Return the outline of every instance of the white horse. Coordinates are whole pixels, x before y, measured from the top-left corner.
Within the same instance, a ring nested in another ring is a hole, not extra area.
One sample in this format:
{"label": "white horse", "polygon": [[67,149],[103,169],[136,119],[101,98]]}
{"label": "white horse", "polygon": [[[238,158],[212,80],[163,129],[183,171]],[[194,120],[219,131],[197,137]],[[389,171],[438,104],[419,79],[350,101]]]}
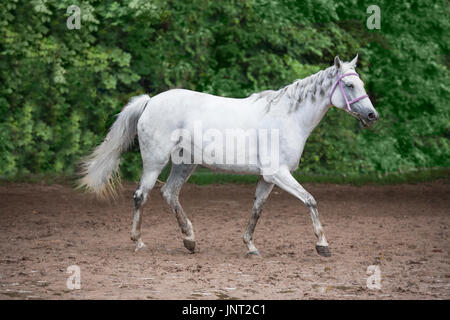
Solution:
{"label": "white horse", "polygon": [[[115,121],[105,139],[85,161],[80,185],[100,195],[113,192],[117,175],[121,153],[130,147],[137,133],[143,162],[143,172],[137,189],[134,194],[134,214],[131,237],[136,246],[136,251],[145,247],[141,237],[142,208],[159,175],[171,158],[172,164],[170,175],[161,190],[162,195],[173,211],[184,235],[184,246],[191,252],[195,252],[195,239],[193,227],[179,203],[179,191],[199,164],[213,169],[236,173],[257,174],[261,176],[257,186],[251,217],[243,237],[248,249],[247,254],[260,254],[253,242],[253,233],[264,203],[275,184],[296,197],[308,207],[312,220],[314,232],[318,239],[316,250],[321,256],[330,256],[328,245],[318,214],[316,201],[297,181],[291,174],[298,166],[307,138],[332,105],[349,113],[360,120],[366,128],[378,119],[378,115],[365,91],[363,82],[355,72],[357,56],[350,62],[343,62],[336,56],[333,66],[291,84],[277,91],[267,90],[242,99],[227,98],[181,89],[173,89],[150,98],[147,94],[133,98],[124,108]],[[210,161],[214,152],[223,151],[223,143],[212,139],[190,141],[173,133],[181,130],[192,135],[200,122],[202,135],[209,129],[219,134],[229,129],[251,130],[263,130],[278,138],[271,147],[271,156],[262,155],[263,138],[257,137],[256,146],[247,147],[244,163]],[[269,171],[262,163],[266,160],[270,160],[275,154],[277,166]],[[197,161],[189,161],[196,157],[191,152],[210,155]],[[185,160],[175,162],[173,158],[181,156]],[[257,161],[249,162],[251,155],[256,156]]]}

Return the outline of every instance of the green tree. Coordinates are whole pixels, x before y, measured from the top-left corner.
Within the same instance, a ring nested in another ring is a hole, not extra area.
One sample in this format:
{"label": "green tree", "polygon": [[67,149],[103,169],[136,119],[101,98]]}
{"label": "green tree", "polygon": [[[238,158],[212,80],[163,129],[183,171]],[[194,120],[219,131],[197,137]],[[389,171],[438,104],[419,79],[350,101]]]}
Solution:
{"label": "green tree", "polygon": [[[226,96],[243,97],[258,91],[278,88],[329,66],[338,53],[342,59],[352,59],[357,52],[360,56],[358,71],[365,82],[369,94],[381,116],[379,123],[371,130],[362,130],[356,121],[343,112],[332,109],[308,140],[299,173],[339,175],[406,171],[423,167],[449,167],[449,87],[448,64],[449,36],[448,6],[446,1],[409,0],[400,2],[378,1],[381,12],[381,29],[369,30],[366,26],[368,1],[348,0],[338,2],[303,0],[268,1],[258,0],[238,1],[184,0],[78,1],[11,0],[0,10],[0,161],[0,175],[7,176],[31,173],[71,174],[76,168],[77,161],[103,139],[115,116],[130,97],[145,92],[154,95],[171,88],[179,87]],[[122,173],[129,178],[138,178],[140,171],[140,158],[137,145],[122,161]],[[66,25],[67,9],[73,3],[81,8],[81,29],[69,30]]]}

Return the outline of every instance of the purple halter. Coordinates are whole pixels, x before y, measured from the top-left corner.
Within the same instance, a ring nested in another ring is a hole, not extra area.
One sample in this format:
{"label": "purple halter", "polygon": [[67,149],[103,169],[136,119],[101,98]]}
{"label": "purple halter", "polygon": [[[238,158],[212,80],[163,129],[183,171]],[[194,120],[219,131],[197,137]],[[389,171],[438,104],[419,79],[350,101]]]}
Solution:
{"label": "purple halter", "polygon": [[341,79],[347,76],[353,75],[360,76],[356,73],[352,72],[341,75],[340,77],[337,77],[337,81],[334,85],[331,92],[330,99],[330,104],[332,104],[332,97],[337,87],[338,84],[339,86],[342,94],[344,98],[346,103],[347,109],[350,112],[352,112],[350,105],[358,101],[368,97],[368,95],[366,94],[350,101],[348,101],[348,99],[342,85]]}

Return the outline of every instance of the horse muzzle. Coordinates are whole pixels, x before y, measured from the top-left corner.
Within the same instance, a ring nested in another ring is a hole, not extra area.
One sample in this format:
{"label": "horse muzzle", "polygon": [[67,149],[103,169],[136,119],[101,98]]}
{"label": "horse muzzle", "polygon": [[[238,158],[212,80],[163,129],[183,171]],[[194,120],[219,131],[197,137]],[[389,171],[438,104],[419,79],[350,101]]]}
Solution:
{"label": "horse muzzle", "polygon": [[352,112],[355,117],[359,119],[362,125],[367,128],[374,124],[379,118],[379,114],[374,110],[370,110],[367,112]]}

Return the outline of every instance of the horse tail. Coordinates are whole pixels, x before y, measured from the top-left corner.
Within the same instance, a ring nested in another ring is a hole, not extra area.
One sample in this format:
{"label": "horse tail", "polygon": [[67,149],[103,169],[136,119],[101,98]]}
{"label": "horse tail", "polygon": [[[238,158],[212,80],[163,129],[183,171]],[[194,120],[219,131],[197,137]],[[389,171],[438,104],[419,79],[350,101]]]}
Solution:
{"label": "horse tail", "polygon": [[78,188],[86,188],[88,191],[96,193],[100,197],[112,196],[116,195],[115,187],[120,184],[120,177],[118,172],[120,160],[120,155],[129,148],[133,144],[135,135],[137,134],[137,124],[139,119],[144,111],[147,104],[150,99],[149,95],[142,95],[132,98],[129,102],[118,115],[116,119],[103,142],[86,158],[81,162],[81,173],[82,177],[78,183]]}

